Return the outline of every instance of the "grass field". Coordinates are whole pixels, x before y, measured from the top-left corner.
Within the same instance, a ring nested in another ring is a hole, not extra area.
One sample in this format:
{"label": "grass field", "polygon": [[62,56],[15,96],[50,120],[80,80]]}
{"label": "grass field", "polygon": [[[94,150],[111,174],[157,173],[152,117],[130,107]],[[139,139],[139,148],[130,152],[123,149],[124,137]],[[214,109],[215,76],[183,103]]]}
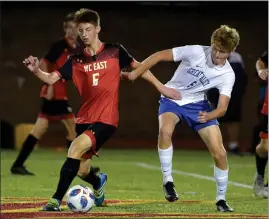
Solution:
{"label": "grass field", "polygon": [[[162,187],[162,179],[157,152],[156,150],[101,150],[100,158],[94,158],[94,165],[99,165],[102,171],[108,173],[108,182],[105,188],[106,196],[106,205],[100,208],[95,207],[92,211],[86,214],[76,214],[68,211],[66,206],[62,205],[63,212],[49,213],[39,212],[46,200],[53,194],[57,184],[59,172],[66,156],[66,152],[57,152],[50,150],[38,149],[31,156],[26,165],[29,170],[34,172],[37,176],[15,176],[10,174],[10,167],[17,153],[13,151],[2,151],[1,156],[1,218],[123,218],[236,218],[268,218],[267,200],[253,196],[251,187],[255,170],[254,157],[239,157],[229,156],[230,171],[227,198],[228,202],[234,209],[235,213],[218,213],[215,207],[215,183],[212,178],[213,174],[212,160],[208,152],[194,151],[175,151],[173,160],[174,178],[176,188],[180,196],[180,200],[174,203],[170,203],[165,200]],[[87,185],[77,177],[72,185],[81,184]]]}

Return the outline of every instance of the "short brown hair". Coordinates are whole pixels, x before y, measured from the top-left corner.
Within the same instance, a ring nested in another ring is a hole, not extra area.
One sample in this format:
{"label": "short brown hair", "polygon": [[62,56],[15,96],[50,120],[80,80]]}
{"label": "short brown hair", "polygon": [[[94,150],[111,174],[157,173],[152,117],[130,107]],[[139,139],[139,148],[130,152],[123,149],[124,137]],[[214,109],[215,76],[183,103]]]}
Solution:
{"label": "short brown hair", "polygon": [[221,27],[215,30],[212,35],[211,38],[211,44],[214,44],[217,49],[222,50],[227,52],[231,52],[238,46],[240,38],[239,34],[236,29],[232,28],[227,25],[221,25]]}
{"label": "short brown hair", "polygon": [[87,9],[83,8],[81,9],[75,13],[75,21],[77,24],[82,23],[90,23],[96,26],[99,26],[100,24],[100,18],[97,12],[90,9]]}
{"label": "short brown hair", "polygon": [[75,16],[75,12],[73,12],[68,14],[67,14],[64,19],[64,22],[74,21]]}

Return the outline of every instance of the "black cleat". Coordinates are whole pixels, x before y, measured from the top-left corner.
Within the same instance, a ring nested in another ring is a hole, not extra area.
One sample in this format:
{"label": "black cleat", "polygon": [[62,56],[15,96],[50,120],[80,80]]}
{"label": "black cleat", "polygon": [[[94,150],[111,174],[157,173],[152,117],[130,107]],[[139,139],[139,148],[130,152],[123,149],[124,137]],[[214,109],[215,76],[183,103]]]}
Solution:
{"label": "black cleat", "polygon": [[173,202],[178,200],[179,198],[174,186],[173,182],[169,182],[169,181],[162,187],[164,188],[165,196],[166,200],[170,202]]}
{"label": "black cleat", "polygon": [[229,206],[225,200],[220,200],[216,203],[217,209],[218,211],[223,212],[233,212],[234,210]]}
{"label": "black cleat", "polygon": [[35,174],[31,172],[30,172],[23,166],[14,166],[11,168],[11,172],[12,174],[21,175],[25,175],[34,176]]}

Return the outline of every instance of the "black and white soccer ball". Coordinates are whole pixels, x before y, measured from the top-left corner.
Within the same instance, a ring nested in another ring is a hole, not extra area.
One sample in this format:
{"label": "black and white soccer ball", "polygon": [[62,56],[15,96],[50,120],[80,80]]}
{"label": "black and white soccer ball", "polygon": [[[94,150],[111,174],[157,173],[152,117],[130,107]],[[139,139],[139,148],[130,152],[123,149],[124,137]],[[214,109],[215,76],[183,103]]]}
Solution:
{"label": "black and white soccer ball", "polygon": [[66,203],[69,209],[73,212],[77,212],[84,213],[89,211],[93,208],[95,201],[94,194],[92,190],[88,187],[81,185],[76,185],[74,186],[68,190],[66,197]]}

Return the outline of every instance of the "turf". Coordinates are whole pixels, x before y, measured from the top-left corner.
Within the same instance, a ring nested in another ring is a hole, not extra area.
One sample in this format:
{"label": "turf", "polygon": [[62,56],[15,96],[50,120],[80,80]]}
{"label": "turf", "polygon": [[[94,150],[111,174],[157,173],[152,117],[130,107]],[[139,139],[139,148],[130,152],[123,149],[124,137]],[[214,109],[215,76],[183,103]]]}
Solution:
{"label": "turf", "polygon": [[[105,188],[107,205],[100,208],[95,207],[91,212],[96,218],[98,213],[109,214],[111,218],[112,213],[117,214],[140,214],[140,217],[146,216],[159,217],[158,214],[178,214],[176,217],[184,216],[189,218],[196,217],[202,218],[205,217],[209,218],[222,217],[231,218],[234,216],[243,218],[252,216],[266,218],[268,213],[267,200],[255,197],[252,193],[252,189],[248,187],[252,186],[255,169],[255,160],[253,156],[241,157],[233,156],[229,156],[229,162],[230,168],[229,181],[240,183],[241,186],[229,184],[227,196],[228,203],[234,208],[235,212],[230,215],[217,212],[215,206],[215,195],[216,193],[215,182],[208,179],[203,179],[192,176],[182,175],[180,171],[199,174],[204,176],[213,177],[213,162],[208,152],[204,151],[187,151],[175,150],[174,155],[173,164],[175,185],[180,197],[180,201],[173,203],[169,203],[165,201],[162,187],[162,176],[159,167],[158,155],[156,150],[120,150],[102,149],[100,158],[93,158],[94,165],[100,166],[102,171],[108,173],[108,182]],[[57,152],[50,150],[38,149],[31,156],[27,162],[26,165],[29,170],[34,172],[37,176],[15,176],[10,174],[10,167],[18,152],[12,151],[2,151],[1,156],[1,199],[2,203],[13,203],[12,208],[6,204],[2,205],[2,213],[7,216],[10,212],[26,211],[28,214],[16,213],[22,218],[36,218],[31,216],[31,212],[37,212],[53,193],[57,185],[59,172],[66,156],[65,151]],[[87,185],[77,177],[72,185],[81,184]],[[18,204],[19,202],[34,202],[34,206]],[[65,205],[62,209],[71,217],[75,215],[67,210]],[[66,218],[66,214],[62,217]]]}

